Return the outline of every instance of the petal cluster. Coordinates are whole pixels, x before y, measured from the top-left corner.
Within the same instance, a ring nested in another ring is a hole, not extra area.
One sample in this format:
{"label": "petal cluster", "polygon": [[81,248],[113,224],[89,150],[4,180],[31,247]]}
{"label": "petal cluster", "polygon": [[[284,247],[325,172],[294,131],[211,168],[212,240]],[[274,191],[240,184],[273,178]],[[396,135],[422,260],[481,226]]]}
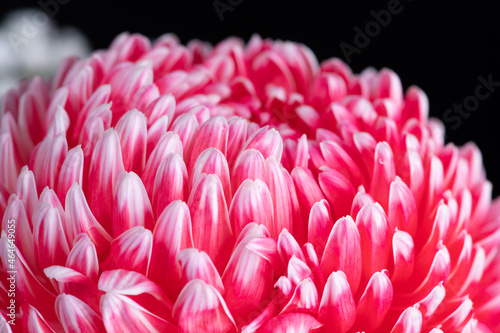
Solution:
{"label": "petal cluster", "polygon": [[[390,69],[367,69],[356,75],[338,58],[318,63],[312,51],[301,44],[252,38],[247,45],[233,37],[213,46],[196,40],[183,47],[174,35],[164,35],[153,43],[141,35],[121,34],[106,50],[98,51],[86,59],[67,58],[49,82],[38,77],[24,82],[2,97],[0,105],[0,215],[2,219],[0,281],[0,326],[3,331],[54,332],[496,332],[500,331],[500,201],[491,199],[492,184],[486,179],[479,150],[472,143],[461,147],[444,143],[444,127],[438,120],[428,119],[428,99],[415,85],[404,92],[399,77]],[[9,324],[9,271],[16,271],[16,325]]]}

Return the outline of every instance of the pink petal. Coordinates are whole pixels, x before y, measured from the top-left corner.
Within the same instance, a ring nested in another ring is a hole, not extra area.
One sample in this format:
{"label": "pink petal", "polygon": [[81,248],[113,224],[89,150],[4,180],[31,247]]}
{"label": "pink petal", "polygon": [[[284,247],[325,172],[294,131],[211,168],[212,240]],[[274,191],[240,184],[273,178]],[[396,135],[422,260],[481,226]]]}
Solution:
{"label": "pink petal", "polygon": [[349,215],[338,220],[334,225],[331,231],[323,253],[320,267],[324,278],[331,275],[331,273],[338,271],[344,272],[346,278],[349,283],[353,294],[357,291],[360,281],[362,270],[362,263],[360,235],[355,223]]}
{"label": "pink petal", "polygon": [[183,332],[237,332],[236,325],[226,304],[220,293],[211,285],[199,279],[193,279],[182,290],[174,306],[173,313],[174,318],[178,323],[179,330]]}
{"label": "pink petal", "polygon": [[57,195],[60,201],[64,202],[67,193],[70,188],[75,182],[82,186],[83,184],[82,180],[83,176],[84,166],[84,156],[83,151],[80,145],[79,145],[69,150],[63,163],[60,171],[58,180],[57,185]]}
{"label": "pink petal", "polygon": [[303,261],[305,261],[305,257],[303,252],[299,245],[293,236],[289,232],[287,229],[283,229],[278,237],[277,244],[277,249],[282,261],[286,266],[293,255]]}
{"label": "pink petal", "polygon": [[106,260],[101,265],[101,270],[124,269],[138,272],[145,275],[147,272],[150,260],[152,248],[152,232],[142,226],[134,226],[124,232],[111,242],[111,246],[110,253]]}
{"label": "pink petal", "polygon": [[413,273],[414,265],[415,249],[413,239],[410,234],[403,231],[396,230],[392,239],[392,244],[394,263],[394,270],[391,279],[392,283],[403,282],[410,278]]}
{"label": "pink petal", "polygon": [[89,181],[87,194],[89,205],[97,220],[101,222],[106,231],[111,232],[113,218],[112,214],[113,200],[116,182],[119,175],[124,169],[121,151],[121,147],[118,134],[115,130],[111,129],[106,131],[98,141],[93,152],[89,172]]}
{"label": "pink petal", "polygon": [[153,230],[154,226],[152,207],[141,179],[133,172],[128,173],[124,171],[119,176],[116,182],[116,191],[114,196],[113,219],[113,234],[115,238],[125,231],[136,226],[142,226],[149,230]]}
{"label": "pink petal", "polygon": [[[232,170],[233,165],[245,142],[247,137],[247,122],[245,119],[238,117],[232,117],[228,119],[228,135],[227,152],[226,156],[230,169]],[[233,187],[233,191],[237,189]]]}
{"label": "pink petal", "polygon": [[304,261],[300,259],[293,255],[290,259],[287,266],[287,277],[293,284],[298,285],[304,280],[312,277],[312,271]]}
{"label": "pink petal", "polygon": [[[104,271],[99,280],[98,289],[108,294],[124,296],[120,299],[126,303],[140,307],[165,320],[171,320],[171,313],[173,305],[159,286],[141,274],[133,271],[129,271],[121,269]],[[103,302],[101,299],[101,312],[103,308]]]}
{"label": "pink petal", "polygon": [[397,177],[395,181],[391,183],[389,195],[388,214],[388,220],[391,231],[397,228],[400,230],[409,232],[410,234],[414,234],[417,228],[418,212],[415,200],[411,191],[406,184]]}
{"label": "pink petal", "polygon": [[224,154],[219,150],[215,148],[206,148],[199,156],[195,163],[191,174],[190,175],[190,182],[191,186],[197,183],[197,179],[202,173],[208,174],[215,174],[219,179],[223,188],[226,203],[230,204],[232,198],[230,178],[228,165]]}
{"label": "pink petal", "polygon": [[272,300],[269,297],[273,288],[273,263],[274,259],[277,255],[275,239],[269,238],[254,238],[250,235],[237,245],[226,268],[222,277],[223,284],[226,288],[224,296],[227,302],[228,307],[233,315],[236,323],[240,327],[252,321],[259,314],[256,311],[264,309],[265,305]]}
{"label": "pink petal", "polygon": [[327,201],[323,199],[313,205],[310,211],[308,226],[308,242],[313,244],[318,254],[320,259],[321,259],[328,240],[328,236],[330,233],[334,224],[333,223],[330,212],[330,206]]}
{"label": "pink petal", "polygon": [[324,289],[318,313],[318,319],[325,324],[325,329],[334,332],[345,332],[351,328],[354,324],[356,319],[356,306],[351,292],[351,288],[343,271],[337,271],[330,274]]}
{"label": "pink petal", "polygon": [[236,191],[246,179],[254,180],[259,179],[265,182],[265,169],[264,165],[265,161],[263,155],[257,150],[253,149],[249,149],[242,152],[238,157],[235,162],[234,167],[231,178],[231,187],[233,191]]}
{"label": "pink petal", "polygon": [[309,313],[313,315],[317,313],[319,304],[318,292],[314,283],[309,277],[300,282],[296,287],[291,299],[288,303],[283,309],[280,314],[288,313],[299,312]]}
{"label": "pink petal", "polygon": [[177,200],[168,205],[158,219],[153,234],[153,246],[150,264],[147,276],[152,280],[160,284],[160,285],[172,299],[177,296],[179,291],[177,288],[180,283],[181,272],[175,260],[177,253],[183,249],[193,247],[193,241],[191,220],[188,207],[184,202]]}
{"label": "pink petal", "polygon": [[81,232],[74,240],[73,248],[71,250],[68,256],[65,266],[74,270],[84,275],[94,282],[98,283],[97,282],[98,275],[99,271],[99,263],[95,246],[87,234]]}
{"label": "pink petal", "polygon": [[367,281],[376,272],[386,267],[388,260],[390,239],[389,238],[389,226],[384,211],[380,205],[378,203],[374,204],[368,204],[363,207],[358,214],[356,222],[359,232],[361,242],[362,262],[363,271],[362,272],[362,280]]}
{"label": "pink petal", "polygon": [[187,198],[188,190],[188,179],[187,170],[183,160],[178,154],[169,153],[162,161],[156,172],[156,175],[154,180],[153,195],[152,199],[153,205],[154,216],[159,217],[165,207],[175,200],[184,200]]}
{"label": "pink petal", "polygon": [[381,325],[385,317],[391,306],[393,298],[393,288],[391,282],[387,276],[388,271],[384,270],[381,272],[375,272],[371,278],[365,290],[358,303],[356,315],[356,324],[355,329],[359,330],[363,330],[367,332],[373,332]]}
{"label": "pink petal", "polygon": [[314,329],[320,328],[322,324],[312,316],[308,314],[300,313],[286,313],[273,318],[265,323],[257,332],[262,333],[304,333],[309,332]]}
{"label": "pink petal", "polygon": [[205,251],[210,257],[219,271],[222,272],[226,264],[229,259],[230,253],[224,250],[232,247],[234,243],[234,239],[231,229],[227,207],[224,197],[223,189],[219,178],[215,175],[209,175],[203,174],[198,177],[190,196],[188,203],[192,220],[194,245],[199,249]]}
{"label": "pink petal", "polygon": [[55,305],[56,313],[66,333],[67,332],[106,332],[101,317],[82,301],[72,295],[62,294],[57,297]]}
{"label": "pink petal", "polygon": [[146,156],[150,156],[151,153],[155,147],[157,143],[163,134],[166,133],[169,125],[169,118],[166,116],[162,116],[155,121],[149,128],[147,132],[146,155]]}
{"label": "pink petal", "polygon": [[302,217],[303,221],[309,221],[309,213],[312,207],[316,202],[321,201],[324,197],[318,184],[314,178],[312,172],[308,169],[300,167],[296,167],[291,171],[291,176],[297,192],[298,199],[302,213]]}
{"label": "pink petal", "polygon": [[435,312],[441,304],[444,299],[446,294],[446,290],[443,285],[443,282],[440,282],[437,286],[433,288],[431,292],[423,299],[419,303],[419,309],[422,314],[424,320],[428,320]]}
{"label": "pink petal", "polygon": [[386,209],[388,206],[390,186],[395,178],[395,172],[394,157],[391,148],[387,142],[379,142],[376,147],[374,158],[374,166],[371,185],[370,186],[370,195]]}
{"label": "pink petal", "polygon": [[33,217],[33,221],[34,227],[33,232],[34,248],[39,266],[40,270],[53,265],[64,265],[70,250],[68,245],[60,216],[58,210],[50,204],[42,201],[36,208]]}
{"label": "pink petal", "polygon": [[182,158],[183,145],[179,137],[176,133],[170,131],[163,134],[160,139],[156,146],[152,152],[149,156],[141,178],[144,185],[148,194],[149,198],[152,198],[154,183],[157,171],[161,163],[165,157],[172,153],[177,154]]}
{"label": "pink petal", "polygon": [[28,219],[33,226],[31,219],[33,215],[33,212],[38,202],[38,197],[36,185],[33,173],[29,170],[27,166],[24,166],[21,171],[17,180],[17,187],[16,192],[19,199],[23,202]]}
{"label": "pink petal", "polygon": [[191,152],[194,142],[194,141],[199,129],[199,125],[198,121],[194,115],[189,113],[179,115],[175,120],[169,130],[178,134],[182,143],[183,153],[185,157],[185,162],[189,162],[187,159],[191,156]]}
{"label": "pink petal", "polygon": [[170,121],[172,121],[174,117],[176,103],[175,98],[170,94],[166,94],[168,95],[163,95],[159,97],[148,105],[143,111],[146,116],[148,120],[147,126],[149,127],[161,117],[167,116]]}
{"label": "pink petal", "polygon": [[344,177],[341,173],[335,170],[329,169],[319,174],[318,179],[319,184],[326,198],[329,202],[332,210],[332,218],[337,219],[348,214],[352,205],[352,202],[355,196],[355,189],[348,179]]}
{"label": "pink petal", "polygon": [[252,134],[244,145],[243,150],[251,149],[255,149],[261,152],[265,160],[272,155],[280,163],[283,150],[283,141],[279,132],[274,129],[269,129],[266,125]]}
{"label": "pink petal", "polygon": [[405,95],[405,104],[402,113],[402,120],[404,121],[408,119],[415,118],[421,123],[423,123],[427,121],[429,114],[429,102],[427,97],[425,93],[419,88],[415,86],[411,86],[407,91]]}
{"label": "pink petal", "polygon": [[407,308],[400,316],[398,320],[391,331],[391,333],[420,333],[422,329],[422,313],[418,310],[418,305],[411,307]]}
{"label": "pink petal", "polygon": [[71,242],[79,233],[83,232],[86,233],[95,245],[98,256],[106,255],[109,250],[109,244],[112,239],[111,237],[98,222],[92,213],[88,205],[84,194],[79,185],[75,182],[69,190],[66,196],[66,202],[65,206],[67,223],[71,225],[72,234],[70,238]]}
{"label": "pink petal", "polygon": [[134,109],[127,112],[118,122],[116,126],[116,130],[120,139],[120,144],[122,151],[124,169],[127,171],[132,171],[138,174],[141,174],[144,168],[146,161],[147,128],[146,123],[146,118],[143,113],[135,109]]}
{"label": "pink petal", "polygon": [[360,170],[348,152],[336,142],[330,141],[322,141],[319,145],[327,166],[333,169],[341,172],[354,186],[358,186],[362,183],[361,174]]}
{"label": "pink petal", "polygon": [[124,295],[112,293],[107,293],[101,297],[100,311],[101,311],[106,332],[116,333],[129,331],[134,332],[177,332],[177,327],[134,302]]}
{"label": "pink petal", "polygon": [[195,279],[199,279],[215,287],[220,294],[224,293],[224,288],[222,281],[218,272],[207,253],[194,248],[190,248],[179,251],[176,258],[181,267],[183,278],[186,283]]}
{"label": "pink petal", "polygon": [[207,148],[213,147],[221,151],[225,155],[227,150],[228,130],[228,124],[226,119],[222,115],[208,119],[200,128],[194,141],[189,162],[189,170],[192,170],[199,155]]}
{"label": "pink petal", "polygon": [[[25,311],[28,313],[23,313],[23,328],[28,331],[31,332],[48,333],[55,332],[53,328],[49,324],[36,308],[30,305],[25,306],[29,310]],[[0,325],[0,330],[2,330],[1,327]],[[11,332],[10,330],[6,332]]]}

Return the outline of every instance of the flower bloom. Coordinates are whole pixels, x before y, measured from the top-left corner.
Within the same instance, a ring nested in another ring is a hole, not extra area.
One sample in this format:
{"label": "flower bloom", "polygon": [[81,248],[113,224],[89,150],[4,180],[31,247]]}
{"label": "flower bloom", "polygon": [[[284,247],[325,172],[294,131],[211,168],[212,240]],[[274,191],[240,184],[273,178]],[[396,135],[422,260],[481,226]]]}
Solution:
{"label": "flower bloom", "polygon": [[[3,218],[1,241],[0,327],[6,332],[23,329],[30,332],[238,332],[500,332],[500,200],[491,201],[492,184],[486,180],[480,152],[472,143],[460,148],[444,142],[444,126],[437,120],[428,119],[428,98],[418,87],[410,87],[404,94],[399,77],[389,69],[367,69],[357,76],[338,58],[318,63],[311,51],[302,45],[253,37],[247,45],[231,38],[213,47],[196,40],[183,47],[172,34],[160,37],[153,45],[144,36],[121,34],[106,51],[97,51],[88,59],[66,59],[50,82],[35,78],[6,93],[0,106],[0,214]],[[16,326],[9,322],[9,272],[15,271]]]}

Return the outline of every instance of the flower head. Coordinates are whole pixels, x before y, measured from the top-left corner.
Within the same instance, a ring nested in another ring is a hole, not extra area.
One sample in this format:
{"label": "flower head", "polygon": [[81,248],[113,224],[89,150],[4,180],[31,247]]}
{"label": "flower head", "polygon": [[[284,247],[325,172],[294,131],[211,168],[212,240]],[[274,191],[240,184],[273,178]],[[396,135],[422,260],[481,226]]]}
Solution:
{"label": "flower head", "polygon": [[148,332],[359,332],[491,332],[500,331],[500,261],[500,200],[491,201],[491,184],[486,179],[479,150],[472,143],[460,148],[444,142],[444,127],[438,120],[428,119],[428,98],[418,87],[411,87],[404,93],[398,76],[389,69],[367,69],[358,75],[336,58],[318,64],[312,52],[302,45],[253,37],[247,45],[233,37],[213,47],[196,40],[183,47],[172,34],[163,36],[152,44],[144,36],[121,34],[109,48],[84,59],[66,59],[49,82],[37,77],[7,92],[0,104],[0,214],[3,218],[0,244],[2,324],[6,332],[21,327],[9,324],[7,274],[16,271],[16,315],[25,331]]}

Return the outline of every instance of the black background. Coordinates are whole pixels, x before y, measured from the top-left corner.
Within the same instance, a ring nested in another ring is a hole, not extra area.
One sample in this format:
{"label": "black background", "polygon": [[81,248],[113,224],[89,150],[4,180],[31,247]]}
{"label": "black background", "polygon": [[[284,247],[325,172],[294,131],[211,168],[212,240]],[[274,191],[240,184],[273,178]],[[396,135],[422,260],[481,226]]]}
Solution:
{"label": "black background", "polygon": [[[78,0],[64,0],[68,3],[60,6],[54,18],[60,26],[71,25],[78,27],[91,41],[94,49],[106,48],[117,34],[123,31],[138,32],[152,38],[167,32],[174,32],[184,44],[195,38],[215,43],[229,36],[238,36],[247,41],[253,33],[259,33],[263,37],[301,42],[309,46],[320,61],[333,56],[343,58],[339,43],[344,42],[354,45],[355,27],[362,29],[373,19],[369,11],[386,9],[389,1],[372,1],[364,3],[346,3],[301,1],[296,3],[243,0],[219,0],[224,3],[240,3],[224,13],[222,22],[214,8],[213,1],[167,1],[151,3],[141,1],[112,3]],[[500,82],[500,26],[497,11],[491,4],[474,1],[467,4],[454,3],[449,5],[415,0],[401,0],[402,12],[392,16],[390,24],[379,32],[359,54],[353,54],[350,64],[354,72],[359,72],[369,65],[376,68],[389,67],[399,74],[405,88],[413,84],[420,86],[429,96],[431,116],[442,119],[444,112],[456,103],[461,104],[467,96],[473,95],[479,83],[478,76],[486,77],[491,74],[494,81]],[[460,145],[473,140],[481,148],[488,178],[493,182],[495,197],[500,194],[500,155],[498,148],[500,142],[499,114],[500,102],[500,87],[489,98],[481,102],[478,109],[455,130],[451,128],[452,123],[446,124],[447,140]],[[7,5],[4,0],[0,6],[0,13],[4,14],[10,9],[24,7],[38,7],[37,1],[12,1]]]}

